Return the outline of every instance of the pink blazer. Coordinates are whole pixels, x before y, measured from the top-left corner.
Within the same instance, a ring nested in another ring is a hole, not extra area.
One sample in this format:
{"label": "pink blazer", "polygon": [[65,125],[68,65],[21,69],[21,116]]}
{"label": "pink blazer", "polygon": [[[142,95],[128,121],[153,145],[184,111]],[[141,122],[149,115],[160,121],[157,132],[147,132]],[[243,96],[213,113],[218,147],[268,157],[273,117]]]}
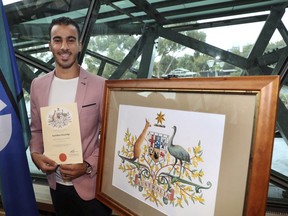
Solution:
{"label": "pink blazer", "polygon": [[[72,181],[76,190],[81,198],[85,200],[90,200],[95,198],[96,188],[96,176],[99,153],[99,133],[101,126],[102,112],[103,96],[105,80],[104,78],[94,75],[86,71],[81,66],[75,101],[78,107],[81,137],[82,141],[83,157],[84,160],[91,164],[93,171],[90,175],[83,175]],[[31,153],[36,152],[43,154],[44,150],[43,145],[40,111],[40,107],[48,106],[48,102],[50,89],[55,70],[43,76],[36,78],[32,81],[30,93],[31,113],[31,130],[32,136],[30,142],[30,149]],[[51,174],[47,175],[49,185],[52,189],[56,188],[55,172]]]}

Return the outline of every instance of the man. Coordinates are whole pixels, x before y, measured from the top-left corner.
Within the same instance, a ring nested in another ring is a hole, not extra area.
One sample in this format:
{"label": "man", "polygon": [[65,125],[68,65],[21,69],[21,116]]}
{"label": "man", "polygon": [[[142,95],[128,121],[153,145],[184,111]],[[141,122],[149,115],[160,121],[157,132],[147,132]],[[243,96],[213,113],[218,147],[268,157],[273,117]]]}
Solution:
{"label": "man", "polygon": [[[111,215],[111,210],[100,202],[95,199],[96,187],[96,177],[99,149],[99,133],[101,125],[101,111],[105,79],[91,74],[78,65],[77,57],[82,47],[79,37],[80,33],[79,26],[72,19],[65,17],[61,17],[53,20],[49,28],[50,38],[49,47],[55,59],[55,69],[49,73],[41,77],[34,79],[31,85],[30,97],[31,105],[31,127],[32,137],[30,143],[30,150],[32,159],[35,164],[42,172],[46,173],[50,189],[53,204],[57,215],[62,216],[92,216]],[[41,121],[40,114],[40,107],[77,102],[83,154],[83,163],[78,164],[60,165],[43,154],[44,152]]]}

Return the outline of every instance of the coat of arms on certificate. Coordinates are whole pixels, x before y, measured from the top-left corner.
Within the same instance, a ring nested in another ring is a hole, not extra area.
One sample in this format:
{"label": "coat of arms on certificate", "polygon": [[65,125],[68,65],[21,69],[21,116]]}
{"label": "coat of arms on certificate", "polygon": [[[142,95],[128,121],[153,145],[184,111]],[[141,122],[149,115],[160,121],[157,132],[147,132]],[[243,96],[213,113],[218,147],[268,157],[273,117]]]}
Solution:
{"label": "coat of arms on certificate", "polygon": [[71,104],[63,104],[44,107],[40,109],[41,112],[42,128],[44,147],[44,153],[45,155],[59,164],[66,164],[81,163],[83,162],[82,153],[81,137],[80,132],[78,111],[76,102]]}

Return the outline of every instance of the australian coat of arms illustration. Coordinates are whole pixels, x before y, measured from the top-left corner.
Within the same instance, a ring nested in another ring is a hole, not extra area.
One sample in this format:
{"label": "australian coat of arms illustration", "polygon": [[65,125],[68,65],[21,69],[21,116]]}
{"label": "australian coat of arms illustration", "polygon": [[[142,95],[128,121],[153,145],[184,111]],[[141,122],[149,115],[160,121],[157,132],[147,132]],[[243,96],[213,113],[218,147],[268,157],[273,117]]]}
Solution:
{"label": "australian coat of arms illustration", "polygon": [[205,195],[204,191],[213,187],[211,181],[205,179],[205,170],[199,165],[206,163],[203,159],[204,151],[202,148],[200,139],[195,143],[188,146],[175,142],[177,137],[179,128],[177,124],[165,125],[165,113],[159,111],[154,119],[144,118],[142,124],[144,129],[137,134],[131,134],[128,126],[122,140],[121,149],[116,153],[121,160],[118,166],[118,170],[125,174],[128,182],[130,186],[135,188],[144,197],[146,201],[154,204],[157,206],[165,206],[181,207],[200,204],[205,206]]}
{"label": "australian coat of arms illustration", "polygon": [[55,109],[54,109],[52,113],[50,113],[47,120],[48,124],[49,125],[53,128],[58,128],[60,129],[65,127],[69,125],[69,122],[70,124],[72,120],[71,113],[62,109],[58,108]]}

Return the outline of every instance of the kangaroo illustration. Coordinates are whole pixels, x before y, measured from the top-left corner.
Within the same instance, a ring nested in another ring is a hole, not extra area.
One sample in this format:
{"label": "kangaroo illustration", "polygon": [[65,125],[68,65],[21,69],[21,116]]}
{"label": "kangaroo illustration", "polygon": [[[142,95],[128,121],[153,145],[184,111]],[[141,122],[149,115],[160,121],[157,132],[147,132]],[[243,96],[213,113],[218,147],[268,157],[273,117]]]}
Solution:
{"label": "kangaroo illustration", "polygon": [[134,161],[140,157],[141,149],[141,145],[145,139],[145,137],[147,133],[149,127],[151,127],[151,126],[150,122],[146,119],[145,119],[146,121],[145,126],[143,130],[135,142],[134,147],[134,154],[132,159],[130,159]]}
{"label": "kangaroo illustration", "polygon": [[138,162],[136,162],[136,159],[139,159],[141,152],[141,145],[144,141],[149,127],[151,127],[151,126],[150,122],[146,119],[145,120],[146,122],[143,130],[139,136],[136,140],[133,147],[133,156],[134,157],[130,158],[120,155],[120,151],[118,151],[118,156],[123,159],[122,160],[123,164],[125,160],[126,160],[134,164],[137,163],[138,165]]}

